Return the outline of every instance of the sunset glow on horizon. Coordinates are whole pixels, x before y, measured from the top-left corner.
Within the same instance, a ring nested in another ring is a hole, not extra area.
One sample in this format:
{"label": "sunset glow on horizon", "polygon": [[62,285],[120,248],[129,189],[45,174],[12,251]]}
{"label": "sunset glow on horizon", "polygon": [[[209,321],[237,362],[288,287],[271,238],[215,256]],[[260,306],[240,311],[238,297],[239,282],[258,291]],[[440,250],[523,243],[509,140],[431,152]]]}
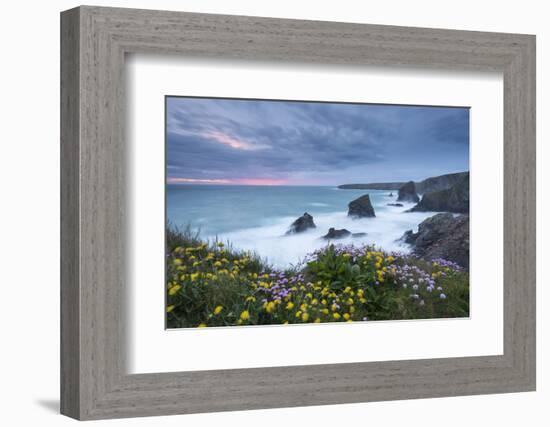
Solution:
{"label": "sunset glow on horizon", "polygon": [[170,177],[166,180],[168,184],[183,184],[224,185],[240,185],[263,186],[290,185],[292,185],[285,180],[281,179],[255,178],[224,179],[198,179],[192,178]]}

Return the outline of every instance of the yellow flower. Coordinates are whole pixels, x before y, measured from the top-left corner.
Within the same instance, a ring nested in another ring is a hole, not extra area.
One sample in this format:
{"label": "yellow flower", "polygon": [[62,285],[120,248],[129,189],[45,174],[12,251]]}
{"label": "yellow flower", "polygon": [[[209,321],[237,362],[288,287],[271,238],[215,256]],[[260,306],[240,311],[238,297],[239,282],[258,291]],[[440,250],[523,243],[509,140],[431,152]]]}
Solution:
{"label": "yellow flower", "polygon": [[321,302],[322,305],[327,305],[327,303],[326,299],[323,299]]}
{"label": "yellow flower", "polygon": [[288,310],[292,310],[294,306],[294,304],[290,301],[289,301],[286,306],[287,311]]}
{"label": "yellow flower", "polygon": [[329,311],[327,308],[325,308],[321,310],[322,313],[326,315],[330,312]]}
{"label": "yellow flower", "polygon": [[355,311],[355,307],[352,306],[350,307],[349,308],[350,313],[354,313]]}
{"label": "yellow flower", "polygon": [[346,302],[348,306],[349,305],[353,305],[354,302],[352,298],[348,298]]}
{"label": "yellow flower", "polygon": [[169,313],[176,307],[174,305],[170,305],[166,307],[166,312]]}
{"label": "yellow flower", "polygon": [[363,297],[364,293],[363,289],[359,289],[357,292],[357,296],[359,297]]}
{"label": "yellow flower", "polygon": [[317,299],[313,299],[311,302],[311,305],[316,306],[318,304],[318,300]]}
{"label": "yellow flower", "polygon": [[249,311],[247,310],[245,310],[241,312],[240,317],[241,320],[244,321],[248,320],[250,317]]}
{"label": "yellow flower", "polygon": [[347,286],[344,290],[344,293],[349,293],[351,291],[351,287]]}
{"label": "yellow flower", "polygon": [[350,319],[350,315],[348,313],[344,313],[343,317],[344,317],[345,320],[349,320]]}
{"label": "yellow flower", "polygon": [[199,273],[192,273],[190,276],[190,280],[193,281],[194,281],[199,277]]}
{"label": "yellow flower", "polygon": [[394,257],[390,255],[390,256],[386,258],[386,261],[390,263],[392,263],[395,259]]}
{"label": "yellow flower", "polygon": [[193,267],[196,267],[200,265],[200,262],[199,261],[195,261],[193,264]]}
{"label": "yellow flower", "polygon": [[252,302],[256,301],[256,298],[253,296],[249,296],[244,300],[247,302]]}
{"label": "yellow flower", "polygon": [[301,311],[297,311],[295,314],[296,319],[297,318],[300,318],[302,314],[302,313]]}
{"label": "yellow flower", "polygon": [[223,266],[221,265],[223,264],[219,261],[216,261],[214,264],[214,266],[219,267]]}
{"label": "yellow flower", "polygon": [[289,323],[286,319],[283,323],[285,325],[287,325]]}
{"label": "yellow flower", "polygon": [[304,303],[300,305],[300,309],[303,311],[306,311],[308,307],[308,306]]}
{"label": "yellow flower", "polygon": [[331,307],[332,311],[336,311],[338,308],[339,307],[335,304],[334,303]]}
{"label": "yellow flower", "polygon": [[173,260],[173,264],[176,266],[178,266],[182,265],[182,260],[178,258],[177,258]]}
{"label": "yellow flower", "polygon": [[217,246],[221,248],[224,247],[224,243],[222,242],[217,242]]}
{"label": "yellow flower", "polygon": [[203,328],[207,327],[207,325],[203,323],[202,323],[198,325],[198,328]]}
{"label": "yellow flower", "polygon": [[364,304],[368,302],[367,301],[365,298],[360,298],[360,302]]}
{"label": "yellow flower", "polygon": [[321,321],[321,319],[320,318],[316,318],[314,321],[314,323],[320,323]]}
{"label": "yellow flower", "polygon": [[223,310],[223,306],[219,305],[220,306],[215,307],[214,312],[215,315],[217,315]]}
{"label": "yellow flower", "polygon": [[307,322],[309,318],[309,314],[306,312],[302,314],[302,321]]}
{"label": "yellow flower", "polygon": [[181,285],[177,284],[173,286],[169,289],[169,295],[173,296],[174,295],[181,289]]}
{"label": "yellow flower", "polygon": [[273,301],[269,301],[271,302],[266,303],[264,307],[267,313],[272,313],[275,309],[275,303]]}
{"label": "yellow flower", "polygon": [[336,320],[340,319],[340,317],[341,317],[339,313],[335,312],[334,314],[333,312],[333,318]]}

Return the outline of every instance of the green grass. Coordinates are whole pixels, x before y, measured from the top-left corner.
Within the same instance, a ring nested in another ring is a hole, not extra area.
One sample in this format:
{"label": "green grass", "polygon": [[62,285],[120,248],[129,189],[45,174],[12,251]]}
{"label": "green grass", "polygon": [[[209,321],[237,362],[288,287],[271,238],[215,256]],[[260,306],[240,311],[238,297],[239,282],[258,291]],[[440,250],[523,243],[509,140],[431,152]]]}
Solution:
{"label": "green grass", "polygon": [[169,227],[167,231],[167,324],[169,328],[185,328],[189,327],[339,322],[345,321],[417,319],[463,317],[469,316],[469,274],[457,266],[442,260],[431,262],[402,254],[389,254],[371,247],[337,246],[329,245],[311,254],[303,267],[281,271],[272,268],[256,254],[234,249],[229,242],[204,241],[189,229],[179,230]]}

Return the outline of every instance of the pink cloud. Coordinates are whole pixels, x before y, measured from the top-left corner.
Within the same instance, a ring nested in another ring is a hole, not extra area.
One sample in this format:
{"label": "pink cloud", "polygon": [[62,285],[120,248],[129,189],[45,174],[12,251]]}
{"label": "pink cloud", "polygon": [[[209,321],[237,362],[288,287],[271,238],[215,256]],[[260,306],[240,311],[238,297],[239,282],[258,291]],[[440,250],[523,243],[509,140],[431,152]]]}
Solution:
{"label": "pink cloud", "polygon": [[224,145],[227,145],[235,149],[246,150],[254,150],[266,147],[264,146],[252,144],[246,141],[240,140],[234,137],[228,135],[222,132],[213,130],[215,131],[206,131],[199,134],[203,137],[215,140],[215,141]]}

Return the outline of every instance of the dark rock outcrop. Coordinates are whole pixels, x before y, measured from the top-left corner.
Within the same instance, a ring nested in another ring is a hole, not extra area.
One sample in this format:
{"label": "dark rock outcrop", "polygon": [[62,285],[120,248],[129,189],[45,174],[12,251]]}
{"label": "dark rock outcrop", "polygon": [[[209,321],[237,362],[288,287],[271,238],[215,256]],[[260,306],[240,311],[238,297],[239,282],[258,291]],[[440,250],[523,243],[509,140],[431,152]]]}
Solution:
{"label": "dark rock outcrop", "polygon": [[393,197],[393,192],[390,192],[388,195],[388,197]]}
{"label": "dark rock outcrop", "polygon": [[422,258],[429,260],[440,258],[455,262],[467,270],[469,267],[469,215],[460,215],[456,216],[450,213],[440,213],[426,219],[419,225],[417,234],[410,230],[403,235],[402,240],[407,243],[413,245],[413,253]]}
{"label": "dark rock outcrop", "polygon": [[304,232],[308,229],[312,228],[316,228],[316,226],[311,215],[305,212],[302,216],[296,219],[291,225],[289,229],[286,233],[287,235],[292,234]]}
{"label": "dark rock outcrop", "polygon": [[322,238],[327,239],[339,239],[347,237],[351,235],[351,232],[346,229],[336,229],[331,227],[326,235],[322,236]]}
{"label": "dark rock outcrop", "polygon": [[388,203],[387,206],[399,207],[403,207],[404,205],[400,203]]}
{"label": "dark rock outcrop", "polygon": [[418,203],[420,199],[416,192],[415,182],[410,181],[399,188],[397,201],[402,201],[409,202]]}
{"label": "dark rock outcrop", "polygon": [[364,232],[359,232],[357,233],[353,233],[352,232],[351,237],[355,238],[364,237],[368,234]]}
{"label": "dark rock outcrop", "polygon": [[465,213],[469,213],[469,174],[467,174],[457,183],[452,187],[448,189],[425,193],[422,198],[422,199],[417,205],[410,209],[411,212],[426,211],[444,212]]}
{"label": "dark rock outcrop", "polygon": [[355,217],[375,217],[375,213],[371,203],[370,198],[368,194],[366,194],[352,201],[348,205],[348,216]]}

